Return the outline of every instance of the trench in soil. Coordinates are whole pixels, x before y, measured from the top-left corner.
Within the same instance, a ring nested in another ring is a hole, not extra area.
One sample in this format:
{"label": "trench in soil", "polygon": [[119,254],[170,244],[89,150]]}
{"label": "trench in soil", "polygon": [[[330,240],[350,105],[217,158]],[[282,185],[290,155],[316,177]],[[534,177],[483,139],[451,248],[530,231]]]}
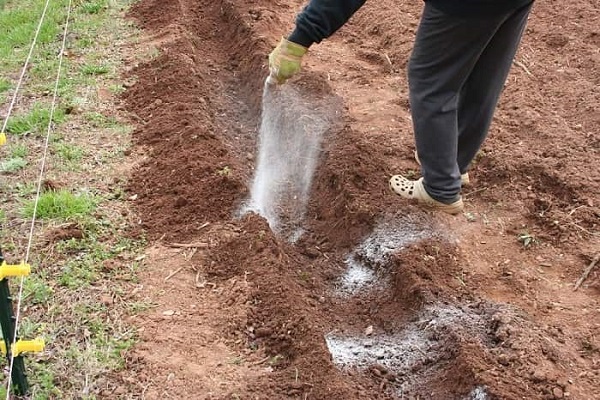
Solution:
{"label": "trench in soil", "polygon": [[[297,113],[326,119],[319,158],[307,206],[289,220],[282,233],[274,233],[266,221],[256,214],[238,215],[248,200],[255,167],[263,83],[267,73],[264,57],[277,39],[268,35],[288,23],[294,10],[271,1],[178,1],[165,3],[156,0],[140,2],[133,10],[134,17],[151,33],[150,41],[161,49],[161,55],[133,71],[139,81],[124,95],[129,108],[141,123],[135,135],[145,158],[132,177],[131,191],[138,194],[142,225],[152,239],[175,242],[208,241],[210,248],[192,255],[203,276],[218,285],[238,279],[250,284],[232,303],[241,304],[245,315],[222,327],[222,334],[233,347],[250,348],[275,360],[269,373],[262,373],[242,386],[249,398],[350,399],[381,398],[430,398],[445,399],[534,398],[548,389],[546,380],[531,381],[523,374],[533,366],[572,361],[572,357],[556,337],[546,337],[522,309],[481,298],[460,283],[461,263],[465,262],[455,239],[439,221],[409,205],[401,205],[385,191],[386,143],[365,140],[365,134],[352,129],[352,117],[323,74],[309,71],[292,84],[295,105],[277,104],[291,122]],[[303,233],[290,244],[289,237],[299,230]]]}

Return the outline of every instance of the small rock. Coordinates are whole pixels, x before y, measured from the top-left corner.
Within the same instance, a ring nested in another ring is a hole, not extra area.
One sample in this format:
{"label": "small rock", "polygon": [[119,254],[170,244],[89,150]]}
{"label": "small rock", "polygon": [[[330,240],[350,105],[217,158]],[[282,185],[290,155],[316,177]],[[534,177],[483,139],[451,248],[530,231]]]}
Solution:
{"label": "small rock", "polygon": [[500,364],[506,366],[510,365],[509,364],[509,357],[505,354],[500,354],[497,359]]}
{"label": "small rock", "polygon": [[532,378],[534,382],[541,382],[546,381],[546,376],[544,372],[540,370],[537,370],[533,373]]}
{"label": "small rock", "polygon": [[560,388],[564,390],[570,382],[569,382],[566,378],[562,377],[556,380],[558,381],[556,382],[559,386]]}
{"label": "small rock", "polygon": [[260,328],[256,328],[254,334],[255,332],[256,337],[267,337],[272,335],[273,334],[273,330],[271,328],[265,327],[258,327]]}
{"label": "small rock", "polygon": [[561,388],[557,387],[553,389],[553,394],[556,400],[557,399],[562,399],[564,396],[563,390]]}
{"label": "small rock", "polygon": [[180,208],[188,204],[188,200],[181,196],[179,196],[176,200],[174,205],[176,208]]}
{"label": "small rock", "polygon": [[371,336],[369,335],[373,334],[373,326],[371,325],[369,326],[365,329],[365,332],[364,332],[366,336]]}
{"label": "small rock", "polygon": [[305,248],[304,254],[305,254],[309,257],[314,259],[315,258],[319,257],[321,253],[317,250],[313,248],[307,248],[306,250]]}
{"label": "small rock", "polygon": [[175,312],[174,310],[167,310],[162,313],[162,314],[166,316],[172,316],[176,313]]}

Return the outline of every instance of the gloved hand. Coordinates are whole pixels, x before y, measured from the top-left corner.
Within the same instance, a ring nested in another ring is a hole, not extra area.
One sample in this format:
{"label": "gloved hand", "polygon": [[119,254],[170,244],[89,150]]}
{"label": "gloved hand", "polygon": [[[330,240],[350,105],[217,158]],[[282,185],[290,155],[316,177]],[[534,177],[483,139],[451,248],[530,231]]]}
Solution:
{"label": "gloved hand", "polygon": [[284,84],[287,80],[300,71],[302,58],[307,51],[307,48],[284,38],[282,38],[278,46],[273,50],[269,56],[269,62],[270,78],[274,80],[278,84]]}

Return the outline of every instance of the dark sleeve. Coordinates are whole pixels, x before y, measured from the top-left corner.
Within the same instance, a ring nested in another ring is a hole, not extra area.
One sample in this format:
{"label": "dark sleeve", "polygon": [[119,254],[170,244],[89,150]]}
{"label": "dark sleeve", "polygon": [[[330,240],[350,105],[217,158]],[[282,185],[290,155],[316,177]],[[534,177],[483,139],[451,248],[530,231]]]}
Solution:
{"label": "dark sleeve", "polygon": [[310,2],[298,16],[296,22],[296,28],[289,37],[288,40],[307,47],[314,43],[318,43],[330,36],[346,23],[350,18],[367,0],[311,0]]}

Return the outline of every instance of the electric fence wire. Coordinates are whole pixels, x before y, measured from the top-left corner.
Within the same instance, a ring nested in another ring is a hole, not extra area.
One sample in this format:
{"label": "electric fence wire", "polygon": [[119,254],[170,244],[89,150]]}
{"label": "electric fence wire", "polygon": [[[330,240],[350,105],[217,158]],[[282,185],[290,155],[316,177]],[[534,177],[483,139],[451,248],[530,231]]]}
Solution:
{"label": "electric fence wire", "polygon": [[[58,90],[61,74],[69,24],[72,6],[72,0],[69,0],[61,48],[59,55],[59,61],[50,112],[42,158],[40,165],[40,171],[38,179],[32,219],[30,229],[25,258],[25,263],[28,262],[32,245],[38,206],[46,163],[48,151],[50,135],[52,130],[52,126],[58,95]],[[15,318],[15,324],[14,335],[12,339],[12,344],[16,343],[20,319],[20,315],[24,282],[24,276],[21,276],[18,294]],[[14,356],[11,352],[6,395],[6,400],[10,400],[10,394],[12,379],[12,373],[14,366]],[[44,17],[48,6],[49,0],[47,0],[42,17]],[[40,22],[36,35],[36,39],[40,28],[42,22]]]}
{"label": "electric fence wire", "polygon": [[46,0],[46,2],[41,16],[27,57],[23,67],[13,95],[5,118],[3,122],[2,128],[0,132],[5,132],[8,122],[9,118],[16,103],[17,98],[21,87],[31,58],[39,36],[40,31],[44,21],[50,0]]}

